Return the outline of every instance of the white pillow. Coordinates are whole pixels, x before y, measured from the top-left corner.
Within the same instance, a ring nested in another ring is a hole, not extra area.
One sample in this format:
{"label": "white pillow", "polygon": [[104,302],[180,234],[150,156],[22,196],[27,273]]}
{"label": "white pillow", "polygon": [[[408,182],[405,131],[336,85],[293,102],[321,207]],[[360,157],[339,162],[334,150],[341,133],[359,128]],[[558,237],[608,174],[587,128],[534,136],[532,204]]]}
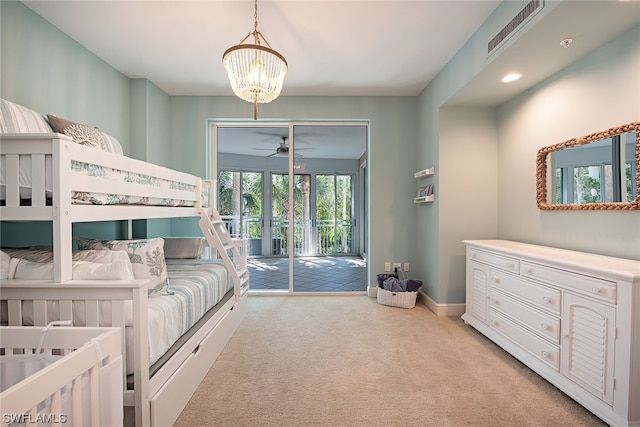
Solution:
{"label": "white pillow", "polygon": [[[99,263],[84,261],[74,261],[72,265],[72,279],[77,280],[133,280],[134,276],[129,260],[106,263]],[[54,274],[54,266],[52,262],[44,263],[38,263],[20,259],[17,263],[14,274],[11,278],[19,280],[53,280]]]}
{"label": "white pillow", "polygon": [[115,250],[111,251],[99,250],[81,250],[73,253],[72,257],[73,261],[86,261],[98,263],[126,262],[130,262],[129,256],[127,252],[123,250]]}
{"label": "white pillow", "polygon": [[136,279],[145,279],[149,281],[148,286],[148,295],[169,295],[173,293],[169,289],[169,284],[165,259],[164,254],[164,240],[160,238],[125,240],[100,240],[77,237],[76,241],[80,250],[99,250],[126,251],[130,259],[134,275]]}
{"label": "white pillow", "polygon": [[8,279],[9,275],[9,266],[11,257],[9,255],[2,251],[0,251],[0,279]]}
{"label": "white pillow", "polygon": [[205,237],[164,237],[164,250],[166,259],[198,259],[202,257],[202,253],[205,246]]}

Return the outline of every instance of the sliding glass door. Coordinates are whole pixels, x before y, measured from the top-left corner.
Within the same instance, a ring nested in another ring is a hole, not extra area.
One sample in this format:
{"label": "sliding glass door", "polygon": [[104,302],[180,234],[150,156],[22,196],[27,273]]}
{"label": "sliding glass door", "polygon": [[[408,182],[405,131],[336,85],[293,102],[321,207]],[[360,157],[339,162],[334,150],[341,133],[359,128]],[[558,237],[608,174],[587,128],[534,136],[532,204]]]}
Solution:
{"label": "sliding glass door", "polygon": [[252,292],[325,292],[366,291],[366,260],[362,258],[363,249],[361,245],[367,230],[358,227],[357,218],[366,217],[366,205],[363,201],[360,166],[366,159],[367,123],[306,123],[272,124],[251,122],[240,124],[212,124],[213,143],[217,151],[212,157],[212,169],[217,170],[218,206],[230,232],[235,235],[247,239]]}
{"label": "sliding glass door", "polygon": [[247,172],[228,170],[221,170],[218,175],[218,210],[231,235],[237,237],[247,239],[248,256],[263,256],[263,216],[262,212],[263,196],[263,174],[259,172]]}

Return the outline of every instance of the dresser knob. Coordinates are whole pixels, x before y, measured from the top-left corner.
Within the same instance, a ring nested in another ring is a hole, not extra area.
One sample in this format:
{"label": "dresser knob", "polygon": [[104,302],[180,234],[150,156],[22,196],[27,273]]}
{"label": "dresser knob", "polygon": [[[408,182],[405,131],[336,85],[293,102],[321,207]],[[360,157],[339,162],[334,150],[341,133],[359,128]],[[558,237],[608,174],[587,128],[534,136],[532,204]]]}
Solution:
{"label": "dresser knob", "polygon": [[499,284],[500,283],[500,279],[496,277],[495,277],[492,279],[493,283]]}
{"label": "dresser knob", "polygon": [[549,358],[549,354],[545,351],[542,351],[541,354],[543,358]]}
{"label": "dresser knob", "polygon": [[543,330],[547,330],[549,329],[548,324],[547,326],[544,322],[543,324],[542,322],[541,327]]}
{"label": "dresser knob", "polygon": [[497,299],[493,298],[492,297],[491,302],[494,305],[498,305],[498,303],[499,303]]}
{"label": "dresser knob", "polygon": [[529,268],[526,270],[527,274],[533,275],[534,274],[534,270],[531,268]]}
{"label": "dresser knob", "polygon": [[600,289],[597,287],[593,287],[592,290],[593,293],[598,294],[600,293]]}
{"label": "dresser knob", "polygon": [[546,297],[542,297],[544,298],[542,299],[545,304],[549,304],[550,303],[550,299],[549,298],[545,296]]}
{"label": "dresser knob", "polygon": [[511,263],[510,262],[507,266],[509,267],[507,268],[513,269],[515,268],[515,264]]}

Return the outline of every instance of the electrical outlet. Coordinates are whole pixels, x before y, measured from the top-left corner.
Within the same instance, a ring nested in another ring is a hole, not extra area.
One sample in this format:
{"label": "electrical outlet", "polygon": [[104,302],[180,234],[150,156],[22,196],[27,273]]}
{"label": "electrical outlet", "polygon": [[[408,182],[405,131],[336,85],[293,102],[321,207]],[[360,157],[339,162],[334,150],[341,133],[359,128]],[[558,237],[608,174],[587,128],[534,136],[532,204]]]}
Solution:
{"label": "electrical outlet", "polygon": [[401,265],[402,264],[398,262],[394,262],[393,265],[394,272],[396,268],[399,270],[402,268]]}
{"label": "electrical outlet", "polygon": [[409,271],[409,264],[410,263],[406,262],[404,264],[404,271],[407,272]]}
{"label": "electrical outlet", "polygon": [[385,272],[389,272],[392,271],[391,266],[391,262],[385,262],[384,270]]}

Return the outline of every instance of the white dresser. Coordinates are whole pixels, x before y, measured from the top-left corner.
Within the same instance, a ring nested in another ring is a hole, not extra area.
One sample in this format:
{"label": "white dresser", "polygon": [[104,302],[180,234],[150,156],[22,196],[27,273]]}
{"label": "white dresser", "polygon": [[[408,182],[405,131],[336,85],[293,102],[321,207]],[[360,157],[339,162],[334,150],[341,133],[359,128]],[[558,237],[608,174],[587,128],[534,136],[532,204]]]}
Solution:
{"label": "white dresser", "polygon": [[617,426],[640,425],[640,261],[623,259],[501,240],[466,240],[466,312],[462,317],[465,322],[472,326],[606,422]]}

